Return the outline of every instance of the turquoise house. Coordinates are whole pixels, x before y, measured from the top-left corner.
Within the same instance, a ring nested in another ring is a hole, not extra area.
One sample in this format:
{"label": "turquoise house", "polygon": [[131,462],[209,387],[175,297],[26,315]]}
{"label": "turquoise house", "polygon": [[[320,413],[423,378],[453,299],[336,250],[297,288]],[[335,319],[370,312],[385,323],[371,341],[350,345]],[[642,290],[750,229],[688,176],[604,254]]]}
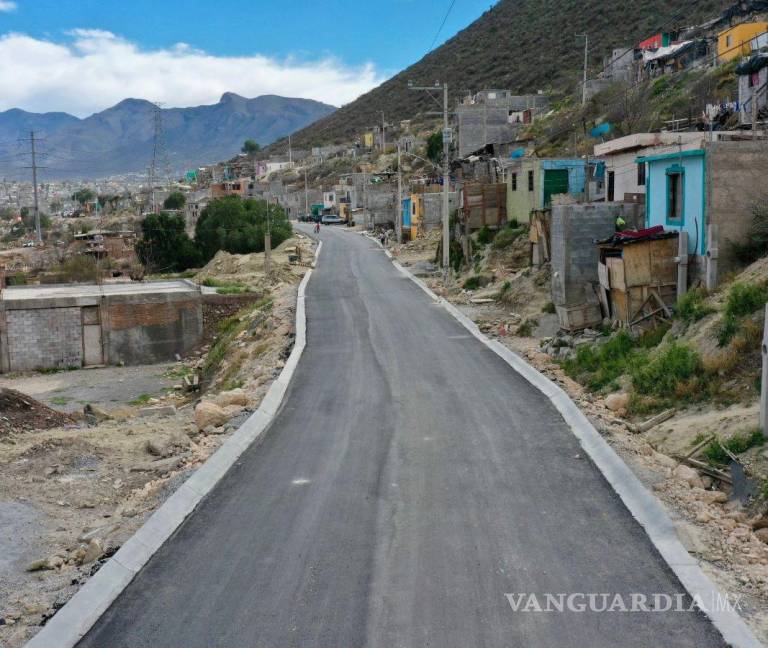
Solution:
{"label": "turquoise house", "polygon": [[705,148],[671,153],[645,156],[637,158],[637,164],[646,164],[646,227],[662,225],[666,230],[686,231],[688,235],[689,254],[705,255],[707,251],[707,212],[706,205],[707,159]]}

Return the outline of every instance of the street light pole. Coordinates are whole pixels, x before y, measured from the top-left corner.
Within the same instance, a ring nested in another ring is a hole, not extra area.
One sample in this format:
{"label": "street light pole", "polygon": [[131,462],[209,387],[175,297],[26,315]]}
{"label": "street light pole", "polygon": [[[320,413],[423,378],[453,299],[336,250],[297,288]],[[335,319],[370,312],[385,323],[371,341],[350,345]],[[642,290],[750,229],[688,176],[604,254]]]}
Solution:
{"label": "street light pole", "polygon": [[398,191],[398,197],[396,209],[396,239],[399,245],[403,243],[403,224],[402,219],[403,215],[402,194],[402,183],[401,160],[401,149],[399,141],[397,147],[397,169]]}

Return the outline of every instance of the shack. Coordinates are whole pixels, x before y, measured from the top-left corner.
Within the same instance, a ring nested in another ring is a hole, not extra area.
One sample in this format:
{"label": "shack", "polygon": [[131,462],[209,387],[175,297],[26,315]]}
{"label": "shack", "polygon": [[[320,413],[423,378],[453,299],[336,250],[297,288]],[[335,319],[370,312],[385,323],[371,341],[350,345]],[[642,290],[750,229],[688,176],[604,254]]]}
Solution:
{"label": "shack", "polygon": [[677,297],[677,283],[678,269],[677,260],[679,231],[666,231],[661,226],[643,230],[620,232],[598,244],[599,254],[598,274],[600,282],[599,295],[604,315],[628,328],[648,328],[658,323],[671,319],[671,313]]}
{"label": "shack", "polygon": [[500,229],[506,224],[507,220],[506,196],[507,186],[501,182],[496,184],[480,184],[466,185],[463,190],[463,204],[464,220],[468,231],[472,231],[487,227],[491,229]]}

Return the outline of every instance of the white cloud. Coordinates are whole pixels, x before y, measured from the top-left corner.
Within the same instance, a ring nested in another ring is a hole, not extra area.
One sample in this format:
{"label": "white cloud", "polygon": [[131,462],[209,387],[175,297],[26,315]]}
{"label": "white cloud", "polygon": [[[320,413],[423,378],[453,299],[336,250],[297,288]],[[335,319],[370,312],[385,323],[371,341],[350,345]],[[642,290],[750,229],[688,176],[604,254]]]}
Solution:
{"label": "white cloud", "polygon": [[0,12],[12,12],[16,10],[17,6],[16,2],[9,0],[0,0]]}
{"label": "white cloud", "polygon": [[67,34],[68,40],[62,43],[34,38],[21,33],[8,33],[0,37],[0,110],[17,107],[32,111],[64,111],[83,116],[99,111],[129,97],[158,101],[171,108],[214,103],[227,91],[250,97],[266,94],[308,98],[340,106],[379,84],[383,80],[372,64],[356,67],[347,66],[333,57],[304,63],[293,59],[280,60],[259,54],[240,57],[213,56],[181,42],[167,49],[146,50],[110,32],[90,29],[79,29]]}

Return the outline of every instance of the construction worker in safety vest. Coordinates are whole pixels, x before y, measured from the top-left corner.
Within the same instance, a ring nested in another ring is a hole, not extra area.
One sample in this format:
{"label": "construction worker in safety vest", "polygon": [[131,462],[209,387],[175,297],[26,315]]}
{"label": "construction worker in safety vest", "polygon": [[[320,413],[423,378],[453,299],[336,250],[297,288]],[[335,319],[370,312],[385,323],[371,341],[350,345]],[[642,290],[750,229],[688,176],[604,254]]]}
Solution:
{"label": "construction worker in safety vest", "polygon": [[618,215],[615,222],[615,228],[617,232],[620,232],[624,230],[626,225],[626,222],[621,215]]}

